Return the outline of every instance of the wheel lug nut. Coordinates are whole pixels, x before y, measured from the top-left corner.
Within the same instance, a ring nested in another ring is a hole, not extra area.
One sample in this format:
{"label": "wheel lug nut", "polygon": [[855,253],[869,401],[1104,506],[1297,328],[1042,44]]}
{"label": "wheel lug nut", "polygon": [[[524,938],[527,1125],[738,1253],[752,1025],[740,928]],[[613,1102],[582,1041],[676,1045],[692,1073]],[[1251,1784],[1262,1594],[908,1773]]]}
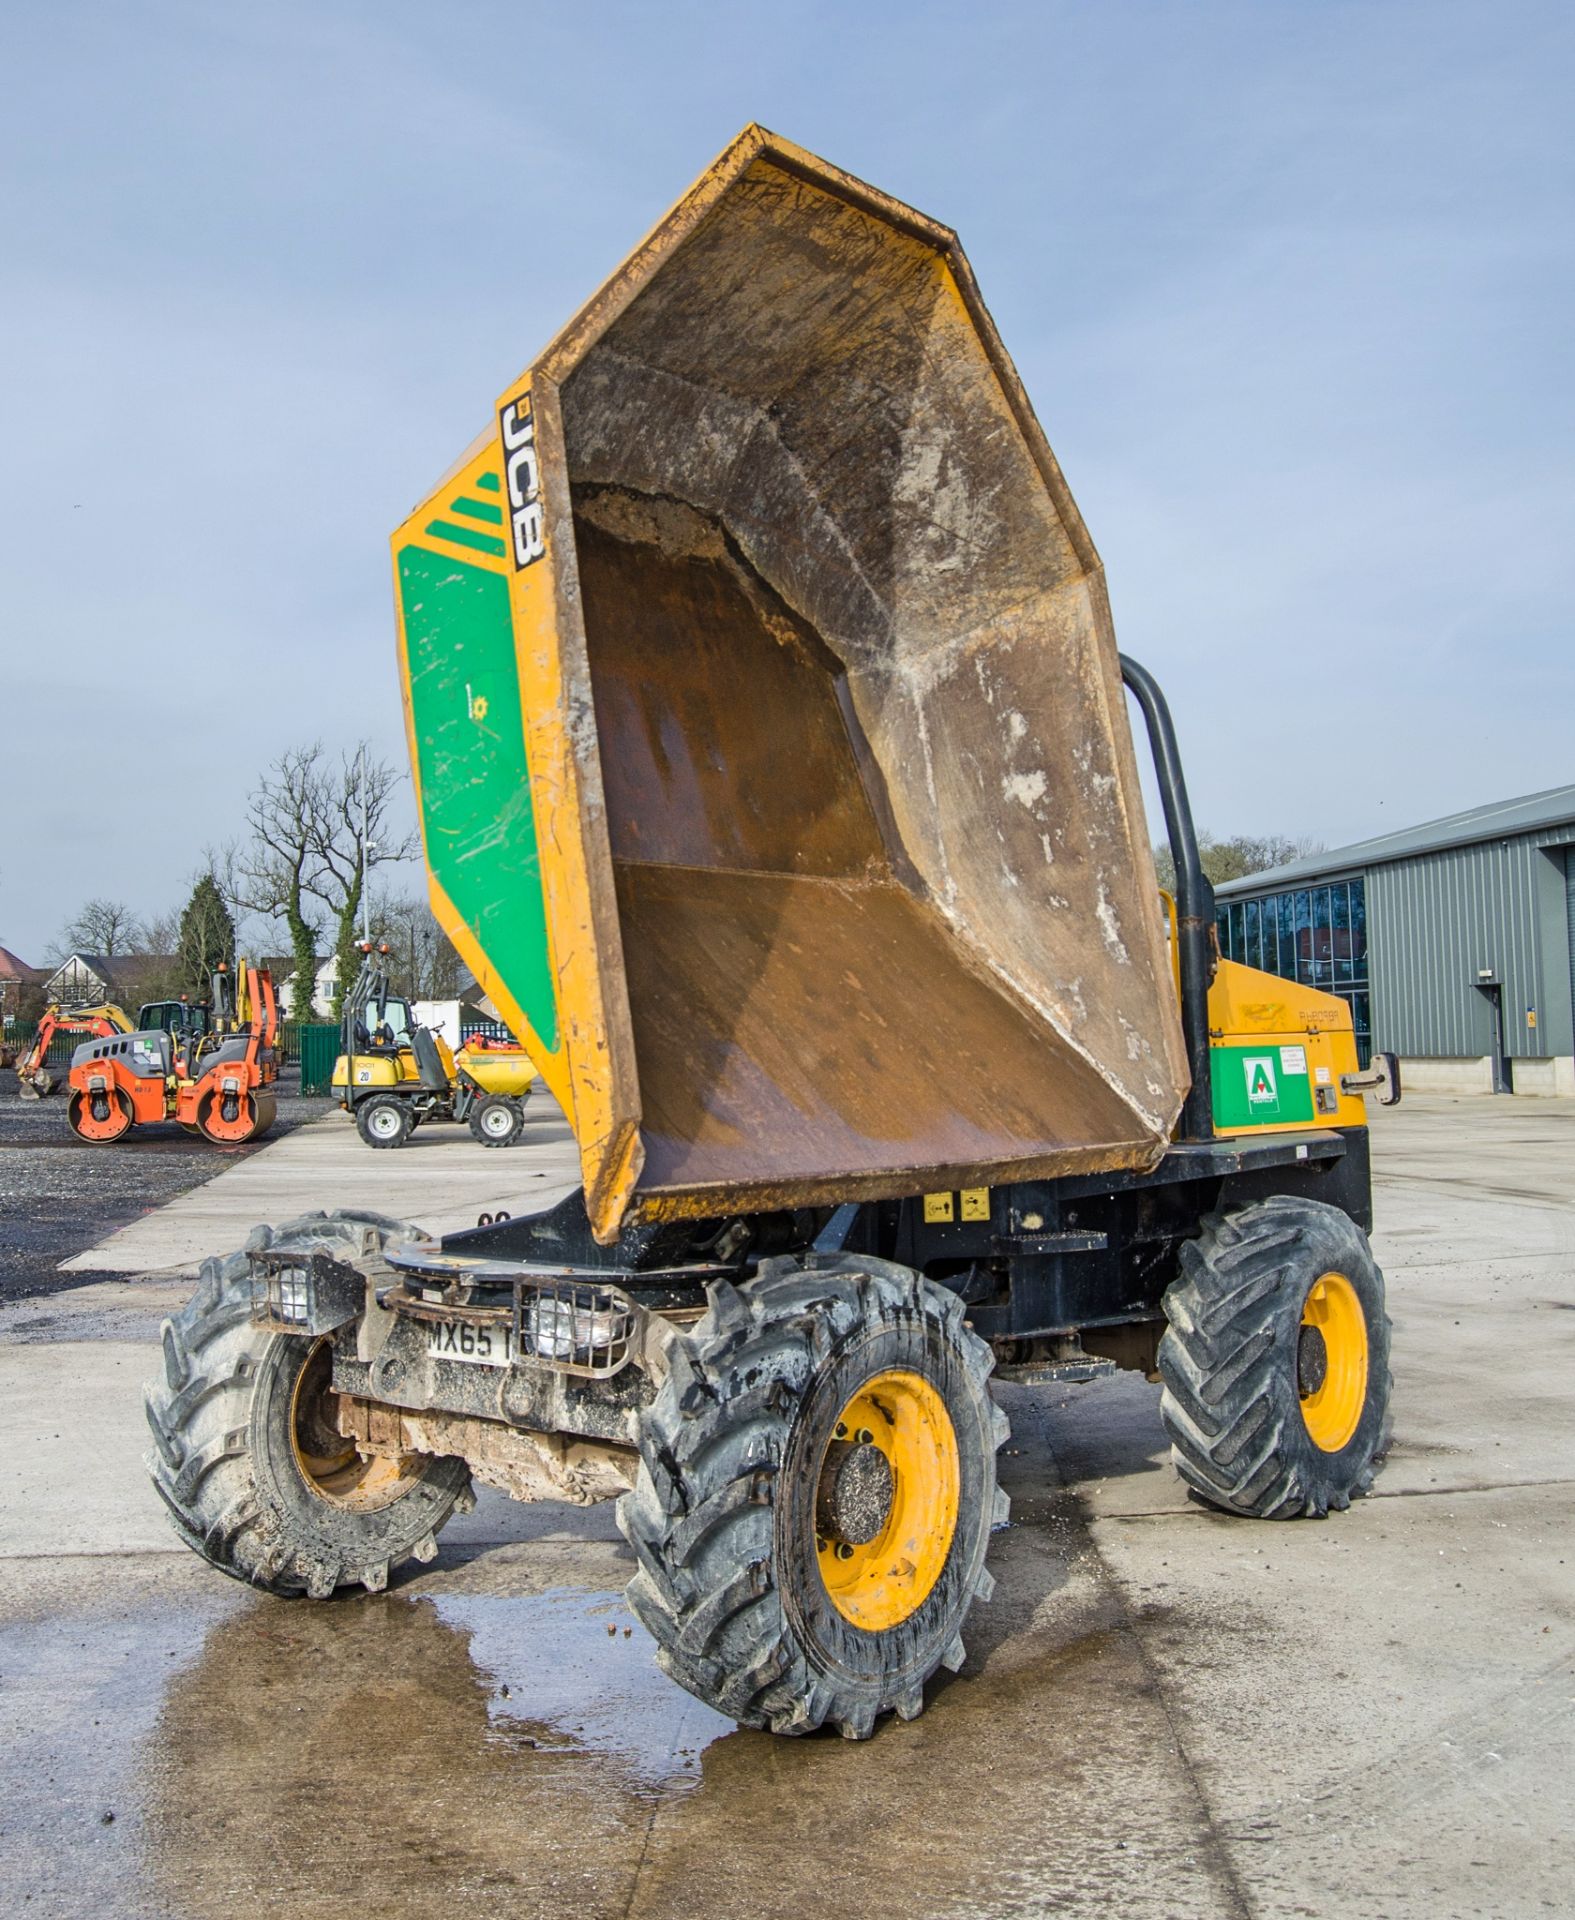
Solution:
{"label": "wheel lug nut", "polygon": [[838,1421],[835,1428],[835,1437],[840,1439],[846,1438],[848,1430],[844,1422]]}
{"label": "wheel lug nut", "polygon": [[853,1556],[854,1549],[850,1544],[843,1542],[837,1544],[835,1551],[837,1559],[846,1561]]}
{"label": "wheel lug nut", "polygon": [[827,1540],[817,1535],[816,1544],[817,1553],[823,1554],[828,1551],[828,1544]]}
{"label": "wheel lug nut", "polygon": [[868,1445],[873,1443],[873,1432],[867,1428],[862,1427],[855,1433],[855,1439],[858,1444]]}

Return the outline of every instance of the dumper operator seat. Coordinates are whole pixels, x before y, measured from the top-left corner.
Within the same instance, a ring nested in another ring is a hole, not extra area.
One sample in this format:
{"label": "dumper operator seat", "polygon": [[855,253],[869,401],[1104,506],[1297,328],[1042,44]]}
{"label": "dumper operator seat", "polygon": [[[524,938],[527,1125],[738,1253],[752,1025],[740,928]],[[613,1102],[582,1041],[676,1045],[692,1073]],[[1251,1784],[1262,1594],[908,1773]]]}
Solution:
{"label": "dumper operator seat", "polygon": [[416,1027],[412,1036],[412,1047],[422,1086],[427,1089],[441,1092],[447,1089],[449,1082],[436,1043],[430,1030],[424,1027]]}

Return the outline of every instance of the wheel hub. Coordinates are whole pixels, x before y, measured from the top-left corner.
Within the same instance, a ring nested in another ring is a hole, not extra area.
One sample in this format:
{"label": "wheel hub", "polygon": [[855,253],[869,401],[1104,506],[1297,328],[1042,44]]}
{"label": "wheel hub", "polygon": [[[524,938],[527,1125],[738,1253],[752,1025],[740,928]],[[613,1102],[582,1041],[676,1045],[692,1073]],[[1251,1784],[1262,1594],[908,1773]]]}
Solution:
{"label": "wheel hub", "polygon": [[340,1434],[337,1418],[339,1397],[332,1385],[332,1338],[321,1339],[313,1346],[295,1382],[290,1411],[290,1437],[295,1463],[310,1491],[330,1505],[354,1510],[373,1511],[393,1504],[420,1476],[419,1456],[361,1454],[354,1441]]}
{"label": "wheel hub", "polygon": [[869,1377],[845,1404],[824,1451],[816,1487],[816,1545],[821,1579],[831,1603],[846,1622],[867,1632],[898,1626],[923,1604],[946,1566],[958,1520],[961,1470],[958,1441],[944,1397],[932,1383],[914,1371],[891,1369]]}
{"label": "wheel hub", "polygon": [[856,1546],[868,1544],[884,1528],[890,1513],[895,1486],[891,1466],[885,1454],[867,1440],[834,1440],[828,1448],[817,1489],[817,1533],[835,1543]]}
{"label": "wheel hub", "polygon": [[1364,1308],[1350,1278],[1336,1271],[1322,1273],[1309,1290],[1303,1306],[1297,1346],[1298,1388],[1303,1419],[1313,1443],[1325,1452],[1337,1453],[1349,1444],[1360,1423],[1367,1396],[1369,1345]]}
{"label": "wheel hub", "polygon": [[1304,1400],[1319,1391],[1325,1383],[1328,1371],[1328,1358],[1327,1345],[1322,1331],[1317,1325],[1303,1324],[1299,1331],[1297,1361],[1298,1395]]}

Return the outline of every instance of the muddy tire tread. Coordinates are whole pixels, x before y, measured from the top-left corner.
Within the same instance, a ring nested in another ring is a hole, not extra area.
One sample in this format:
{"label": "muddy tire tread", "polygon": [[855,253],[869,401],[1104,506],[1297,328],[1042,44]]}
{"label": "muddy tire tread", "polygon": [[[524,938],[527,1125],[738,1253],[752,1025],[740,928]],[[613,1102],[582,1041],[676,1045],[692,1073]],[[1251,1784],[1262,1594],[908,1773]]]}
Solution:
{"label": "muddy tire tread", "polygon": [[1235,1211],[1205,1216],[1200,1236],[1180,1248],[1179,1275],[1164,1297],[1168,1325],[1160,1343],[1161,1415],[1180,1477],[1207,1502],[1230,1512],[1267,1520],[1322,1516],[1369,1492],[1388,1445],[1390,1427],[1389,1316],[1371,1334],[1381,1342],[1382,1423],[1376,1441],[1353,1475],[1342,1479],[1332,1456],[1320,1456],[1304,1436],[1298,1404],[1279,1377],[1289,1364],[1285,1343],[1292,1313],[1299,1322],[1300,1300],[1291,1301],[1299,1257],[1320,1247],[1319,1259],[1367,1267],[1375,1277],[1381,1299],[1382,1279],[1365,1236],[1347,1214],[1320,1202],[1283,1194]]}
{"label": "muddy tire tread", "polygon": [[[876,1698],[841,1694],[798,1646],[772,1575],[775,1491],[794,1414],[815,1368],[836,1342],[882,1310],[900,1315],[926,1310],[958,1333],[974,1383],[985,1394],[994,1356],[983,1341],[962,1330],[963,1303],[905,1268],[872,1259],[849,1260],[845,1266],[806,1272],[791,1260],[766,1261],[746,1290],[715,1282],[707,1314],[673,1355],[671,1369],[642,1425],[641,1470],[635,1487],[619,1504],[618,1523],[639,1564],[627,1590],[627,1602],[658,1643],[658,1662],[675,1680],[744,1726],[801,1734],[830,1723],[850,1738],[866,1738],[883,1712],[911,1718],[923,1708],[923,1686],[895,1681]],[[994,1585],[981,1555],[968,1599],[987,1598]],[[1004,1522],[1007,1496],[994,1484],[991,1458],[990,1516]],[[990,1430],[997,1448],[1007,1436],[1005,1416],[992,1405]]]}
{"label": "muddy tire tread", "polygon": [[[327,1539],[292,1538],[275,1505],[259,1496],[250,1436],[263,1357],[274,1341],[299,1339],[252,1325],[248,1251],[269,1247],[332,1248],[343,1257],[375,1258],[390,1241],[412,1237],[417,1230],[395,1219],[358,1210],[303,1215],[279,1229],[258,1228],[241,1252],[203,1262],[192,1298],[161,1326],[161,1375],[145,1388],[144,1405],[153,1441],[146,1465],[178,1536],[199,1555],[230,1576],[276,1593],[325,1597],[344,1583],[382,1592],[392,1567],[432,1544],[437,1531],[469,1494],[469,1476],[457,1461],[437,1461],[407,1499],[415,1501],[407,1523],[370,1554],[344,1550]],[[347,1548],[355,1545],[353,1516],[346,1516]]]}

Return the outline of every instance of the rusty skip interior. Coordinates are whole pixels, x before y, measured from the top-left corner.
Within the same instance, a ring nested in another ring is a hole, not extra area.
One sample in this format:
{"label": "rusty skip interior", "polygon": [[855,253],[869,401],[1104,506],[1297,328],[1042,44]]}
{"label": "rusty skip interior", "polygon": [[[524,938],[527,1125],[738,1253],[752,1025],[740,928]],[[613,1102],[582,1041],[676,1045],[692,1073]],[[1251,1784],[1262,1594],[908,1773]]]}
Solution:
{"label": "rusty skip interior", "polygon": [[1184,1078],[1155,902],[1145,896],[1147,841],[1097,559],[1063,489],[1060,501],[943,254],[922,240],[760,159],[680,245],[565,379],[561,395],[580,594],[639,1081],[645,1163],[640,1192],[768,1200],[834,1173],[843,1193],[1120,1164],[1154,1159],[1171,1125]]}

